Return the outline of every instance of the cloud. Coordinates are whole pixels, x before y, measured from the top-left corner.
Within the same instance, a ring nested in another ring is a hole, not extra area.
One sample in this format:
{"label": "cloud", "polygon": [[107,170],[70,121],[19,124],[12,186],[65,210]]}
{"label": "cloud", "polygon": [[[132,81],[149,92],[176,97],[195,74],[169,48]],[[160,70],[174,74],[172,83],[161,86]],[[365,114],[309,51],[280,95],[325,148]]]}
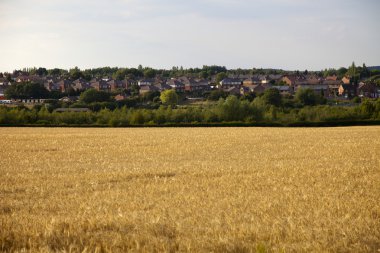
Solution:
{"label": "cloud", "polygon": [[[273,67],[317,69],[336,65],[340,66],[357,58],[364,59],[369,64],[378,64],[380,51],[376,42],[380,40],[376,25],[380,20],[375,11],[380,4],[373,0],[356,1],[352,0],[321,1],[301,0],[197,0],[190,1],[180,0],[111,0],[107,1],[93,0],[76,1],[72,0],[1,0],[0,9],[4,10],[0,18],[0,32],[3,38],[0,42],[0,54],[4,60],[0,62],[0,70],[25,66],[70,67],[77,65],[82,67],[101,66],[136,66],[140,64],[158,67],[185,66],[200,66],[204,64],[217,64],[232,67]],[[359,35],[353,35],[360,31]]]}

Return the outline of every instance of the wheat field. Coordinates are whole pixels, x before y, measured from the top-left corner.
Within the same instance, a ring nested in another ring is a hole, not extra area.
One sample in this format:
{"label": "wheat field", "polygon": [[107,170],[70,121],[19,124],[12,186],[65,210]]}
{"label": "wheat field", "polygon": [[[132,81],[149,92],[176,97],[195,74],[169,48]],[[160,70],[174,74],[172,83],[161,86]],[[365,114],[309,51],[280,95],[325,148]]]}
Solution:
{"label": "wheat field", "polygon": [[344,128],[145,128],[128,129],[42,128],[0,128],[0,251],[5,252],[380,252],[380,127],[348,127]]}

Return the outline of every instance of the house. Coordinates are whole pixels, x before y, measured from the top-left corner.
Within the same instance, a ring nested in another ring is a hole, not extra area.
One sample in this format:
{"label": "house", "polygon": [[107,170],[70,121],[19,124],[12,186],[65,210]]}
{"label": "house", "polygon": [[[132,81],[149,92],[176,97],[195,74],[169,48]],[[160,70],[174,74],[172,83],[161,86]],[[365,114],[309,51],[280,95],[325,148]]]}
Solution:
{"label": "house", "polygon": [[228,88],[227,90],[225,90],[228,94],[232,95],[236,95],[236,96],[240,95],[240,88],[236,87],[232,87]]}
{"label": "house", "polygon": [[252,85],[257,85],[261,84],[261,80],[256,76],[243,80],[243,84],[241,85],[248,87]]}
{"label": "house", "polygon": [[328,84],[328,97],[337,97],[339,94],[339,88],[341,84]]}
{"label": "house", "polygon": [[350,77],[346,77],[346,76],[342,78],[342,79],[343,84],[347,84],[346,85],[351,83],[351,81]]}
{"label": "house", "polygon": [[283,76],[284,75],[278,74],[272,74],[268,75],[269,80],[272,81],[277,82],[281,81],[281,80]]}
{"label": "house", "polygon": [[78,101],[79,97],[77,96],[67,96],[60,98],[59,101],[66,102],[73,102]]}
{"label": "house", "polygon": [[171,89],[173,88],[169,85],[165,83],[158,83],[160,84],[156,84],[153,86],[157,87],[160,92],[164,91],[165,90]]}
{"label": "house", "polygon": [[22,82],[33,82],[42,83],[46,80],[45,79],[37,75],[33,75],[23,74],[25,75],[20,75],[15,78],[15,81],[19,83]]}
{"label": "house", "polygon": [[347,84],[342,84],[339,86],[338,93],[339,95],[344,97],[349,98],[356,96],[356,89],[355,85]]}
{"label": "house", "polygon": [[119,94],[114,97],[115,100],[118,101],[125,100],[128,96],[127,95],[123,93],[124,94]]}
{"label": "house", "polygon": [[183,82],[185,86],[185,91],[190,92],[203,92],[209,90],[210,88],[207,80],[203,80],[187,79],[187,81],[185,80],[183,80]]}
{"label": "house", "polygon": [[90,88],[91,88],[91,84],[85,80],[81,78],[78,79],[73,81],[72,84],[72,88],[77,91],[81,91],[86,90]]}
{"label": "house", "polygon": [[338,85],[343,84],[342,80],[336,80],[325,78],[322,83],[328,85],[336,85],[340,86]]}
{"label": "house", "polygon": [[256,94],[260,94],[264,92],[267,88],[267,87],[260,84],[255,84],[257,85],[243,85],[240,90],[240,93],[244,95],[244,94],[252,92],[255,92]]}
{"label": "house", "polygon": [[61,88],[59,84],[57,84],[59,83],[53,80],[48,80],[44,82],[44,86],[47,90],[52,91],[57,91],[61,92]]}
{"label": "house", "polygon": [[334,97],[338,96],[339,92],[339,88],[341,84],[343,84],[342,80],[339,80],[336,75],[332,76],[329,76],[324,79],[322,83],[323,85],[327,85],[328,87],[328,97]]}
{"label": "house", "polygon": [[228,74],[227,78],[228,76],[228,78],[237,79],[243,80],[248,79],[253,77],[253,75],[251,74]]}
{"label": "house", "polygon": [[181,92],[180,93],[185,91],[185,84],[177,79],[171,78],[173,79],[167,80],[166,84],[168,85],[177,92]]}
{"label": "house", "polygon": [[45,99],[33,98],[30,98],[26,99],[13,99],[12,102],[17,103],[34,104],[40,104],[45,102],[47,100]]}
{"label": "house", "polygon": [[378,93],[378,89],[376,85],[372,83],[368,83],[360,82],[357,91],[357,93],[359,97],[376,98],[380,97]]}
{"label": "house", "polygon": [[123,81],[118,80],[114,80],[112,79],[107,82],[109,86],[111,91],[127,89],[128,87],[127,81],[123,80]]}
{"label": "house", "polygon": [[138,81],[138,86],[147,86],[154,85],[155,81],[155,79],[142,79]]}
{"label": "house", "polygon": [[226,78],[219,82],[219,87],[225,90],[227,90],[233,87],[238,88],[239,90],[239,92],[242,85],[242,83],[243,83],[241,79],[235,78]]}
{"label": "house", "polygon": [[98,81],[92,82],[90,83],[91,87],[92,87],[99,91],[104,91],[109,92],[111,89],[110,83],[109,85],[108,82],[104,80],[100,80]]}
{"label": "house", "polygon": [[201,92],[208,91],[211,89],[211,88],[209,84],[209,81],[205,79],[198,79],[200,80],[196,80],[196,86],[195,90],[198,91],[203,91]]}
{"label": "house", "polygon": [[308,84],[308,80],[305,76],[301,75],[284,75],[286,76],[282,77],[281,81],[285,82],[288,86],[290,86],[294,87],[300,85],[306,85]]}
{"label": "house", "polygon": [[152,85],[143,85],[145,86],[140,86],[139,94],[142,95],[148,92],[150,92],[159,91],[159,90],[156,86]]}
{"label": "house", "polygon": [[137,84],[139,85],[137,86],[143,86],[154,85],[161,84],[166,82],[167,81],[162,78],[158,76],[154,78],[150,78],[142,79],[138,80]]}
{"label": "house", "polygon": [[270,76],[265,75],[261,75],[258,77],[261,82],[261,84],[265,84],[263,85],[267,84],[270,84],[271,80],[269,77]]}
{"label": "house", "polygon": [[327,76],[325,79],[325,81],[338,81],[338,77],[335,75],[331,75],[333,76]]}
{"label": "house", "polygon": [[294,89],[293,87],[284,85],[285,86],[274,86],[270,87],[273,88],[277,89],[280,93],[282,95],[290,95],[294,93]]}
{"label": "house", "polygon": [[17,76],[15,79],[14,77],[14,81],[18,82],[16,83],[24,82],[28,82],[30,81],[29,76],[30,75],[21,75]]}
{"label": "house", "polygon": [[72,82],[70,80],[64,79],[66,80],[62,80],[56,83],[58,84],[55,85],[58,85],[59,89],[61,92],[65,92],[72,86]]}
{"label": "house", "polygon": [[307,76],[306,77],[306,83],[310,85],[316,85],[321,83],[322,81],[321,79],[314,75],[309,75]]}

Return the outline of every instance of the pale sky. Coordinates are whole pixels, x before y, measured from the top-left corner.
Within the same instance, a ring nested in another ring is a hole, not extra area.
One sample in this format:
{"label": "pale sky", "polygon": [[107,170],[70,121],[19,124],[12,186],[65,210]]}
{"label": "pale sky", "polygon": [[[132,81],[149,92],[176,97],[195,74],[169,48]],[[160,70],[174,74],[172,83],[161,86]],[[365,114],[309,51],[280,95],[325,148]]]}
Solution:
{"label": "pale sky", "polygon": [[380,0],[374,0],[159,0],[0,0],[0,72],[9,71],[25,67],[68,68],[76,66],[82,69],[107,66],[116,67],[136,67],[140,64],[156,68],[169,68],[173,66],[198,67],[205,65],[221,65],[230,68],[280,68],[288,70],[320,70],[325,68],[347,66],[354,62],[358,64],[366,63],[367,66],[380,65]]}

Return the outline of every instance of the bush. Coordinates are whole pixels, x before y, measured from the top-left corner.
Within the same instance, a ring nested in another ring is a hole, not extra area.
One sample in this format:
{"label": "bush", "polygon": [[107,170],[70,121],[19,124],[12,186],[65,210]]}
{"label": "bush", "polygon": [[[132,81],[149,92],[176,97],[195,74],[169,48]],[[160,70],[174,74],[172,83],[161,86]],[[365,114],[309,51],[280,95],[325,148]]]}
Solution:
{"label": "bush", "polygon": [[221,98],[225,99],[226,98],[228,97],[228,93],[222,90],[217,89],[219,90],[214,90],[209,93],[207,99],[213,101],[217,101]]}
{"label": "bush", "polygon": [[89,104],[89,103],[100,102],[105,102],[110,101],[111,97],[110,94],[104,91],[98,91],[94,89],[89,89],[81,93],[80,97],[80,101]]}
{"label": "bush", "polygon": [[274,88],[266,89],[263,95],[262,98],[265,104],[269,105],[273,105],[278,107],[279,106],[282,104],[282,98],[280,93],[278,89]]}
{"label": "bush", "polygon": [[322,96],[318,95],[311,89],[307,88],[308,89],[298,89],[295,95],[295,97],[296,101],[306,106],[312,106],[314,105],[326,103],[326,101]]}

